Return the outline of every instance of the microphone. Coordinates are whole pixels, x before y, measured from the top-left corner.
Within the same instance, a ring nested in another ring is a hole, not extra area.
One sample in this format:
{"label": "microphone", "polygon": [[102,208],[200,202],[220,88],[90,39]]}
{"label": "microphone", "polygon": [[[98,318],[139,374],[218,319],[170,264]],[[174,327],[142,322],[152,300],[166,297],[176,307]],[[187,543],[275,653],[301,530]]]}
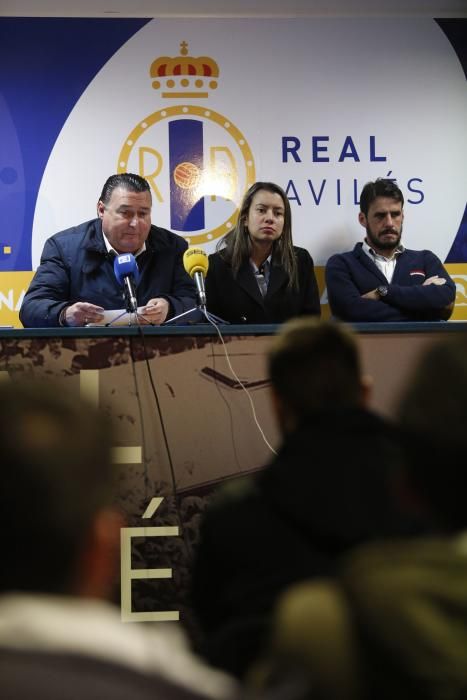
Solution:
{"label": "microphone", "polygon": [[209,265],[208,255],[202,249],[193,247],[187,249],[183,256],[183,262],[185,270],[194,280],[196,284],[198,301],[199,306],[204,307],[206,306],[205,278]]}
{"label": "microphone", "polygon": [[136,288],[139,281],[139,271],[136,260],[132,253],[117,255],[114,260],[114,273],[119,285],[123,287],[126,304],[128,312],[137,314],[137,309]]}

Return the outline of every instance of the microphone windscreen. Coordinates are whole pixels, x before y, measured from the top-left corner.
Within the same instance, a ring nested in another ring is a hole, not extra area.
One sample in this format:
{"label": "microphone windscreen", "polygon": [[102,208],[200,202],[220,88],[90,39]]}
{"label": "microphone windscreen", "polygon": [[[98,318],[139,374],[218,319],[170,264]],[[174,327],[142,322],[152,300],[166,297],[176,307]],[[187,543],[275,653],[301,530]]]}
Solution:
{"label": "microphone windscreen", "polygon": [[201,272],[206,277],[209,265],[208,255],[200,248],[191,247],[186,250],[183,256],[183,262],[186,272],[192,277],[197,272]]}
{"label": "microphone windscreen", "polygon": [[114,273],[119,284],[123,286],[125,277],[131,276],[133,279],[135,284],[138,284],[139,280],[139,271],[136,260],[132,253],[118,255],[114,260]]}

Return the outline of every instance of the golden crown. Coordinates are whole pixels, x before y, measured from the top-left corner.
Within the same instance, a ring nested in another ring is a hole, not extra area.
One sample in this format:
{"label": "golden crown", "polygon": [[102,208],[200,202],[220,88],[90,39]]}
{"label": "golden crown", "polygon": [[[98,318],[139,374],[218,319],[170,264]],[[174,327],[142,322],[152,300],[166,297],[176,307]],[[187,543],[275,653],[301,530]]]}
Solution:
{"label": "golden crown", "polygon": [[217,63],[211,58],[205,56],[193,57],[188,55],[188,44],[185,40],[180,43],[180,55],[175,57],[162,56],[154,60],[150,67],[150,75],[153,80],[152,87],[157,90],[163,88],[162,97],[167,98],[184,98],[188,97],[205,98],[209,96],[205,88],[216,89],[218,84],[219,68]]}

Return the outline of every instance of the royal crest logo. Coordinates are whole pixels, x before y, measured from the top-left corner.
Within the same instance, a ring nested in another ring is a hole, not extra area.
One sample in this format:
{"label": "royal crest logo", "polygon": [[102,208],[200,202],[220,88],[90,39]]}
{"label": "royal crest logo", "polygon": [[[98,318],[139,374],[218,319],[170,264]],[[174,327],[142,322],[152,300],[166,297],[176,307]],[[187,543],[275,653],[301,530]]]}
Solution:
{"label": "royal crest logo", "polygon": [[188,55],[188,44],[183,40],[179,56],[173,57],[162,56],[153,61],[149,71],[153,87],[163,99],[184,100],[182,104],[168,106],[147,116],[132,129],[120,151],[117,172],[137,172],[151,184],[158,223],[182,234],[191,245],[206,243],[226,234],[233,226],[238,214],[237,204],[244,192],[255,180],[255,166],[252,152],[243,134],[227,117],[207,107],[185,103],[187,99],[208,99],[210,90],[218,89],[219,68],[216,62],[208,56],[193,57]]}

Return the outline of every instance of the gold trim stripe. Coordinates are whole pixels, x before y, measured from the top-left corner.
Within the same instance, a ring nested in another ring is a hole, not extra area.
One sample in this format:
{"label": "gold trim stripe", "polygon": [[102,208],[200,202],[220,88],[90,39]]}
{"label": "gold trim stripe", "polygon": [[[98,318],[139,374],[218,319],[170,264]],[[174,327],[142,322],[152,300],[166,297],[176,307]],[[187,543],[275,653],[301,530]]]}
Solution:
{"label": "gold trim stripe", "polygon": [[207,98],[210,94],[207,92],[177,92],[171,93],[166,92],[162,93],[162,98],[175,98],[179,99],[190,98]]}

